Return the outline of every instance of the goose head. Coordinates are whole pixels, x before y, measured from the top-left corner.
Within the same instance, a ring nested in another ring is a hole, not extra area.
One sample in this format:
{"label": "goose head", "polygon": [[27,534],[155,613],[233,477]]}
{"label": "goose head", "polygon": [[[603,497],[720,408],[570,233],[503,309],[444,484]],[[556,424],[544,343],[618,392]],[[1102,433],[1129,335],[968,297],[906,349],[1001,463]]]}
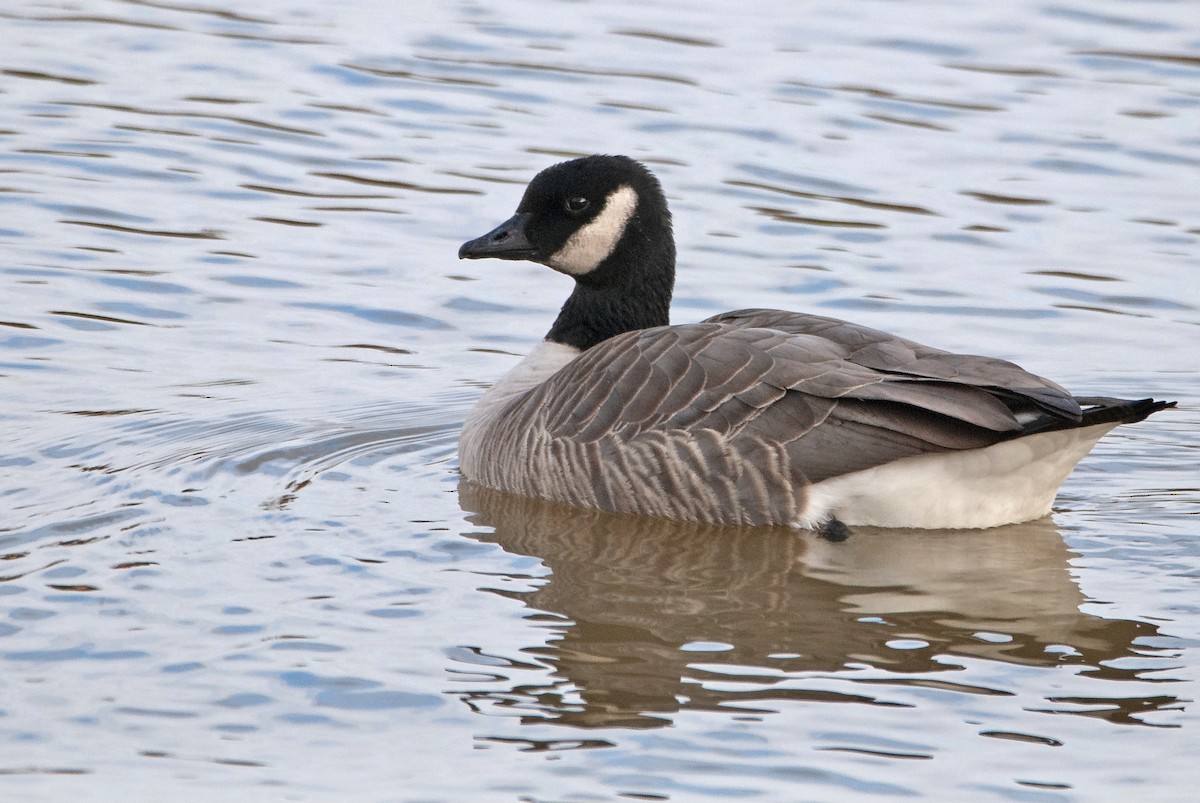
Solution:
{"label": "goose head", "polygon": [[674,279],[675,252],[670,215],[659,181],[639,162],[624,156],[596,155],[564,162],[541,171],[529,184],[514,215],[491,231],[460,246],[459,257],[534,261],[574,278],[575,287],[546,339],[584,349],[621,332],[667,324]]}

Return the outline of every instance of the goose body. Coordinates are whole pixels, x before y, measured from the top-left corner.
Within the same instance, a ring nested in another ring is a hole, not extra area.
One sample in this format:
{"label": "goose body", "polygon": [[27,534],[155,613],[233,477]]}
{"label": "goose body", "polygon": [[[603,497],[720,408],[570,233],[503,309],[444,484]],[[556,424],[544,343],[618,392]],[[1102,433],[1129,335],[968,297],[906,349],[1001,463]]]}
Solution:
{"label": "goose body", "polygon": [[642,165],[624,156],[594,156],[554,165],[534,177],[512,219],[460,248],[461,257],[534,260],[574,277],[575,287],[543,342],[486,393],[465,421],[459,447],[460,469],[467,479],[493,489],[616,512],[712,523],[774,524],[823,529],[840,523],[890,527],[979,528],[1031,520],[1048,514],[1061,482],[1104,434],[1119,424],[1135,422],[1174,403],[1074,397],[1062,387],[1000,359],[950,353],[869,328],[826,317],[761,308],[726,313],[695,324],[668,326],[675,258],[669,211],[657,180]]}

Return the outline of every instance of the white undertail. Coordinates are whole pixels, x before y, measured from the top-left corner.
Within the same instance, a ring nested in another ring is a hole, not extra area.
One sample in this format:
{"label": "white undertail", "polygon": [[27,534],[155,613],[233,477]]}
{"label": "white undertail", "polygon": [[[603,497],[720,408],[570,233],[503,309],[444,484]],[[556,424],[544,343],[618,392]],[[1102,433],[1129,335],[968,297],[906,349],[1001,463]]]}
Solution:
{"label": "white undertail", "polygon": [[808,488],[808,502],[796,525],[807,528],[817,528],[832,516],[849,525],[926,528],[984,528],[1036,519],[1049,514],[1058,489],[1075,466],[1116,423],[1106,423],[1088,427],[1033,434],[979,449],[923,454],[819,482]]}

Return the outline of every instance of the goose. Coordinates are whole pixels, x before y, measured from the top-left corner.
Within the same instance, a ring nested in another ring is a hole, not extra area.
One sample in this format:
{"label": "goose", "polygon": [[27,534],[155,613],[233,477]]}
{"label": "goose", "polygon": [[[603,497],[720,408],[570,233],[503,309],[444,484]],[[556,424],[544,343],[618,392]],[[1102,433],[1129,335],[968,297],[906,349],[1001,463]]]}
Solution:
{"label": "goose", "polygon": [[626,156],[596,155],[554,164],[532,178],[512,218],[460,247],[459,258],[533,261],[574,278],[574,287],[543,341],[484,393],[465,419],[459,443],[459,467],[464,480],[499,491],[606,511],[712,524],[787,525],[842,539],[854,525],[896,528],[988,528],[1046,517],[1064,479],[1104,434],[1120,424],[1137,422],[1175,402],[1073,396],[1061,386],[1001,359],[947,352],[861,325],[823,316],[769,309],[745,309],[719,314],[696,324],[668,325],[675,274],[675,248],[670,213],[660,184],[646,166]]}

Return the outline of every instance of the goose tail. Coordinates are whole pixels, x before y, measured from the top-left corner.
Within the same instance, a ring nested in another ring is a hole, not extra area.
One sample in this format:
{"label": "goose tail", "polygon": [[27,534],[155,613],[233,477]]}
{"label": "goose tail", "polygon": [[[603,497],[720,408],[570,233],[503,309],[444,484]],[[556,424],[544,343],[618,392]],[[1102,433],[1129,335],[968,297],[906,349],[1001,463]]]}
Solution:
{"label": "goose tail", "polygon": [[1162,401],[1149,398],[1137,400],[1132,400],[1104,397],[1077,397],[1076,400],[1083,409],[1082,416],[1082,426],[1107,423],[1126,424],[1140,422],[1152,414],[1168,408],[1176,407],[1177,401]]}

